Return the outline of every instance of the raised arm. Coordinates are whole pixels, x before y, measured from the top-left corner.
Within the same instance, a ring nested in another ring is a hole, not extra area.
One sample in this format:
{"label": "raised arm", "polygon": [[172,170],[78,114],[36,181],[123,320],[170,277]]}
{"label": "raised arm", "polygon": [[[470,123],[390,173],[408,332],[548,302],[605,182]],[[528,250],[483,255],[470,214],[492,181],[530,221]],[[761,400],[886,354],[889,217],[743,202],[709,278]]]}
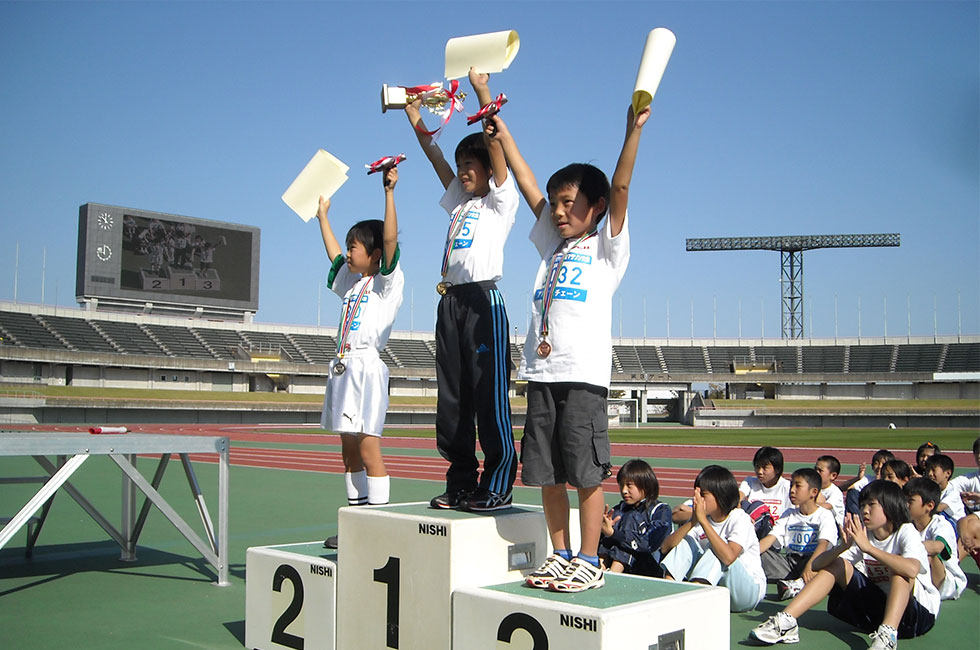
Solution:
{"label": "raised arm", "polygon": [[518,187],[536,218],[540,217],[548,205],[547,199],[541,191],[537,183],[535,176],[518,149],[515,141],[498,113],[488,118],[484,123],[484,132],[488,139],[499,142],[506,159],[514,176]]}
{"label": "raised arm", "polygon": [[[506,181],[508,172],[506,159],[501,145],[493,138],[489,137],[484,128],[484,140],[487,146],[494,182],[498,188]],[[469,79],[479,102],[481,108],[492,101],[492,96],[488,86],[489,75],[477,73],[472,66],[469,71]]]}
{"label": "raised arm", "polygon": [[632,106],[628,110],[627,129],[622,149],[611,182],[609,211],[611,234],[615,237],[621,232],[625,219],[628,202],[629,189],[642,129],[651,114],[649,106],[634,117]]}
{"label": "raised arm", "polygon": [[329,259],[331,263],[339,256],[343,254],[343,250],[333,232],[328,219],[328,212],[330,205],[330,200],[320,196],[317,217],[320,227],[322,239]]}
{"label": "raised arm", "polygon": [[420,115],[421,99],[417,99],[405,107],[406,114],[423,152],[430,162],[444,188],[448,188],[455,176],[454,170],[445,159],[441,150],[429,135],[419,129],[426,129]]}
{"label": "raised arm", "polygon": [[394,196],[394,189],[398,179],[398,171],[396,166],[392,166],[383,173],[383,182],[385,198],[385,211],[383,231],[383,249],[385,261],[390,267],[397,249],[398,237],[397,217]]}

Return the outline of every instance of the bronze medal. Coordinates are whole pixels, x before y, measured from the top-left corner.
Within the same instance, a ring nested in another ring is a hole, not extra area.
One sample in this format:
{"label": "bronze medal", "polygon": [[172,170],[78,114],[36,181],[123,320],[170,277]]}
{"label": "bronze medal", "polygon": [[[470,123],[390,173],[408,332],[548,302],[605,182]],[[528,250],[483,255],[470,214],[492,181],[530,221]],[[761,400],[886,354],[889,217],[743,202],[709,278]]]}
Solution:
{"label": "bronze medal", "polygon": [[542,358],[547,358],[550,354],[552,350],[551,344],[544,340],[539,343],[537,350],[537,355]]}
{"label": "bronze medal", "polygon": [[346,367],[340,360],[334,365],[333,370],[336,375],[341,375],[346,371]]}
{"label": "bronze medal", "polygon": [[438,294],[442,296],[446,295],[448,289],[451,285],[447,282],[443,281],[437,284],[436,289]]}

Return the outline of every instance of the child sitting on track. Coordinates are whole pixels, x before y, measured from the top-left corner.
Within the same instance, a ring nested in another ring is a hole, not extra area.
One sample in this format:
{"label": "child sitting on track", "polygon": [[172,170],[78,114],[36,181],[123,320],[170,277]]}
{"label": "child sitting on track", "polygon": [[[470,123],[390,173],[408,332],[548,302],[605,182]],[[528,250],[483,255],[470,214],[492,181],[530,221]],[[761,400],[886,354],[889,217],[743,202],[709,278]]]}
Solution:
{"label": "child sitting on track", "polygon": [[900,459],[894,459],[886,462],[882,468],[882,479],[897,483],[900,487],[904,487],[914,476],[912,467],[906,462]]}
{"label": "child sitting on track", "polygon": [[832,510],[838,527],[843,527],[845,509],[843,492],[835,483],[841,468],[839,460],[831,455],[823,455],[818,458],[814,467],[821,479],[821,489],[818,504],[822,507]]}
{"label": "child sitting on track", "polygon": [[731,611],[746,611],[756,607],[765,594],[766,580],[759,555],[759,543],[750,516],[739,508],[738,485],[729,469],[716,465],[711,465],[702,469],[695,481],[692,519],[678,527],[664,542],[661,549],[665,555],[661,565],[665,578],[723,586],[729,590]]}
{"label": "child sitting on track", "polygon": [[910,522],[907,501],[901,489],[894,483],[877,479],[860,492],[861,516],[847,513],[841,544],[815,558],[812,565],[817,573],[783,611],[771,617],[750,632],[750,638],[769,644],[799,642],[799,633],[797,619],[828,596],[827,613],[872,634],[872,650],[892,650],[897,647],[897,638],[909,638],[926,634],[933,626],[940,607],[939,593],[931,582],[928,557],[918,532]]}
{"label": "child sitting on track", "polygon": [[860,463],[858,474],[840,486],[845,493],[845,512],[859,515],[858,503],[860,491],[872,481],[882,478],[881,473],[883,466],[886,462],[895,458],[890,450],[880,449],[872,457],[871,466],[873,474],[873,478],[866,475],[866,463]]}
{"label": "child sitting on track", "polygon": [[765,446],[757,450],[753,458],[753,465],[755,472],[755,476],[746,477],[739,486],[740,499],[744,502],[761,501],[767,505],[774,521],[779,519],[783,512],[791,505],[789,497],[790,482],[782,476],[784,465],[783,455],[777,448]]}
{"label": "child sitting on track", "polygon": [[659,501],[659,482],[654,471],[646,461],[634,459],[625,463],[617,472],[617,480],[623,500],[618,504],[604,513],[598,555],[606,570],[660,577],[658,560],[660,546],[672,529],[669,505]]}
{"label": "child sitting on track", "polygon": [[903,491],[907,498],[911,522],[921,534],[923,543],[929,558],[932,582],[939,592],[942,600],[959,598],[967,584],[967,578],[959,564],[956,532],[945,517],[933,514],[939,502],[941,493],[937,484],[929,478],[918,477],[911,480],[904,486]]}
{"label": "child sitting on track", "polygon": [[817,505],[817,498],[820,493],[820,475],[811,468],[800,468],[791,475],[790,500],[794,507],[788,508],[776,522],[771,533],[760,540],[760,551],[763,568],[769,580],[776,580],[780,601],[794,597],[815,575],[812,565],[813,559],[838,543],[837,524],[831,511]]}
{"label": "child sitting on track", "polygon": [[[388,368],[378,354],[387,341],[403,296],[404,278],[399,261],[394,188],[398,179],[397,167],[389,167],[382,176],[385,199],[385,219],[358,222],[347,232],[345,257],[328,220],[329,200],[320,199],[317,215],[326,252],[332,263],[327,285],[343,299],[336,358],[331,361],[320,427],[341,434],[342,452],[349,505],[388,504],[390,484],[382,456],[380,439],[388,406]],[[325,547],[336,548],[338,539],[334,536],[326,540]]]}

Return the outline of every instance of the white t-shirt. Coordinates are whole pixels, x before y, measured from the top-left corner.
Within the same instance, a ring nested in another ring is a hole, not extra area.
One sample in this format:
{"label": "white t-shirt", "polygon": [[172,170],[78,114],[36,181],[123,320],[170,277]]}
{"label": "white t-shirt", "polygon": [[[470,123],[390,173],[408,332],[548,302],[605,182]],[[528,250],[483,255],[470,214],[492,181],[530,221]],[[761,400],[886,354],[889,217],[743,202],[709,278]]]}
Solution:
{"label": "white t-shirt", "polygon": [[845,505],[844,496],[841,489],[832,483],[827,489],[822,489],[821,493],[828,505],[831,506],[833,515],[838,526],[843,526],[845,510]]}
{"label": "white t-shirt", "polygon": [[873,472],[872,474],[866,474],[852,485],[850,489],[855,490],[859,492],[865,487],[872,481],[875,480]]}
{"label": "white t-shirt", "polygon": [[960,496],[960,490],[952,481],[948,481],[946,488],[942,491],[941,502],[947,505],[949,514],[957,521],[966,515],[965,508]]}
{"label": "white t-shirt", "polygon": [[778,549],[782,548],[785,552],[800,553],[806,555],[813,555],[820,540],[827,540],[829,549],[836,546],[838,538],[837,526],[832,511],[819,507],[810,515],[803,515],[797,507],[791,507],[776,521],[770,534],[776,538],[773,546]]}
{"label": "white t-shirt", "polygon": [[[918,530],[910,523],[905,523],[895,532],[883,540],[879,540],[872,534],[867,535],[871,544],[882,551],[903,557],[916,559],[920,565],[913,591],[913,596],[926,610],[935,615],[939,613],[940,599],[938,591],[932,583],[927,554],[924,547]],[[890,580],[892,573],[890,568],[873,557],[864,553],[854,544],[845,551],[840,557],[848,561],[859,571],[886,593],[890,593]]]}
{"label": "white t-shirt", "polygon": [[[453,234],[447,231],[446,246],[452,246],[445,280],[453,284],[459,284],[483,281],[498,281],[502,276],[505,242],[514,223],[519,203],[519,195],[511,173],[499,188],[492,177],[489,182],[490,190],[486,196],[476,197],[464,190],[458,178],[454,178],[440,201],[440,206],[453,216],[458,210],[464,215],[452,243],[448,238]],[[451,224],[451,219],[447,224],[447,230]]]}
{"label": "white t-shirt", "polygon": [[[711,526],[725,542],[734,542],[742,546],[742,553],[738,558],[746,570],[761,587],[763,595],[765,589],[766,577],[762,566],[758,541],[753,523],[748,514],[739,508],[734,508],[722,522],[716,522],[709,517],[709,522]],[[710,543],[702,527],[696,524],[687,534],[706,552],[710,548]]]}
{"label": "white t-shirt", "polygon": [[[618,236],[612,237],[610,219],[607,215],[595,235],[580,242],[574,249],[569,250],[579,239],[562,239],[546,211],[535,223],[530,236],[542,259],[533,287],[533,306],[531,323],[524,346],[518,378],[538,382],[578,382],[609,388],[612,358],[612,299],[625,273],[630,257],[628,223],[628,215]],[[548,340],[552,352],[545,358],[537,354],[540,338],[542,301],[555,252],[566,253],[564,264],[559,275],[548,317]]]}
{"label": "white t-shirt", "polygon": [[941,599],[957,599],[963,592],[967,584],[967,579],[959,563],[957,547],[956,534],[952,526],[946,518],[941,515],[934,515],[927,526],[921,533],[922,541],[941,541],[945,547],[940,555],[946,570],[946,579],[940,587],[940,593]]}
{"label": "white t-shirt", "polygon": [[791,507],[791,503],[789,499],[790,481],[781,476],[773,486],[768,488],[762,485],[758,478],[754,476],[749,476],[740,484],[739,489],[740,494],[747,495],[747,501],[763,501],[769,508],[774,520],[778,519],[784,511]]}
{"label": "white t-shirt", "polygon": [[[403,299],[404,276],[396,253],[393,271],[386,275],[379,272],[367,281],[371,283],[354,312],[353,319],[346,343],[351,348],[346,353],[373,348],[380,351],[386,344],[392,328],[394,320]],[[344,316],[351,302],[356,300],[363,286],[363,275],[350,272],[346,263],[341,263],[329,288],[343,298],[338,327],[343,325]],[[338,342],[341,335],[338,331]]]}
{"label": "white t-shirt", "polygon": [[[980,471],[952,478],[949,484],[953,486],[957,493],[961,493],[965,491],[976,492],[980,492]],[[969,507],[963,504],[965,514],[976,511],[979,507]]]}

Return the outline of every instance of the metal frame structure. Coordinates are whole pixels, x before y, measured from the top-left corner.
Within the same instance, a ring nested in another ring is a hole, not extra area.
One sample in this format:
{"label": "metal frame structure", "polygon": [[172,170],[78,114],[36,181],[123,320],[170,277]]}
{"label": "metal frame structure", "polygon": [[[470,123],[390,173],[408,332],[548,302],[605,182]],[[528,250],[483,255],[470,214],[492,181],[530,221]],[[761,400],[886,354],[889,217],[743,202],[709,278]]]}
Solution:
{"label": "metal frame structure", "polygon": [[782,312],[782,338],[796,339],[804,337],[803,264],[803,251],[820,248],[899,247],[900,243],[900,233],[883,233],[879,234],[850,234],[703,238],[686,239],[686,251],[755,250],[772,250],[781,252],[781,273],[780,277]]}
{"label": "metal frame structure", "polygon": [[[227,437],[144,434],[111,434],[16,432],[0,432],[0,456],[32,456],[47,473],[47,477],[13,477],[0,479],[0,483],[44,482],[42,487],[0,531],[0,549],[26,524],[35,523],[34,531],[29,531],[28,556],[37,540],[56,492],[61,488],[122,547],[121,560],[136,561],[136,546],[150,509],[154,505],[217,571],[217,586],[228,586],[228,521],[229,445]],[[94,455],[108,456],[122,471],[122,509],[120,531],[68,481],[88,458]],[[157,491],[172,454],[179,455],[204,528],[206,540],[202,539]],[[218,522],[217,535],[189,458],[190,453],[219,454],[218,501]],[[152,480],[148,481],[136,467],[137,454],[161,455]],[[137,514],[137,487],[146,497]],[[38,508],[43,510],[40,517],[33,517]],[[58,458],[53,464],[48,456]]]}

